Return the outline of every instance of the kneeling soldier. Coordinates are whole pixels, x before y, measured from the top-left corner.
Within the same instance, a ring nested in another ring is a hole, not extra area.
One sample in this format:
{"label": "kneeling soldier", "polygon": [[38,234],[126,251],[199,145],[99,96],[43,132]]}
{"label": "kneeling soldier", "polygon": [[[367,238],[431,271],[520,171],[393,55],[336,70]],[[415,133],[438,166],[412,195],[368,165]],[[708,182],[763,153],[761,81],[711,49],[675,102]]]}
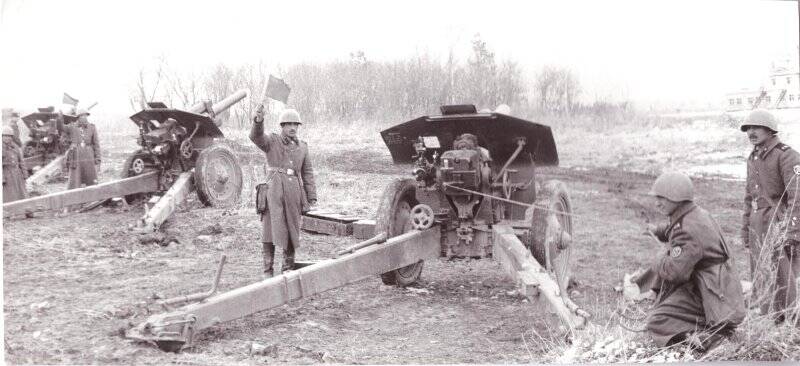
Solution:
{"label": "kneeling soldier", "polygon": [[667,243],[666,250],[652,269],[658,276],[653,289],[658,295],[647,321],[646,329],[659,346],[668,346],[688,339],[696,347],[702,350],[712,347],[732,332],[745,316],[745,309],[741,285],[728,247],[718,225],[708,212],[693,203],[693,186],[689,177],[682,173],[668,172],[658,177],[649,194],[655,196],[657,209],[669,218],[669,223],[651,229],[660,241]]}

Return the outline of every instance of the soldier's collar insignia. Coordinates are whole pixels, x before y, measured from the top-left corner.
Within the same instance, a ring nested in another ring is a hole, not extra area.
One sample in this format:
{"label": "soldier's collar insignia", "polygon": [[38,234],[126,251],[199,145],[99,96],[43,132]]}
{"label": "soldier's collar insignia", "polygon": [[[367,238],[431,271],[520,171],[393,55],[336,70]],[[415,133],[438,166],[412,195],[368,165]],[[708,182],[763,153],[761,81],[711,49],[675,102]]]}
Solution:
{"label": "soldier's collar insignia", "polygon": [[682,252],[682,248],[679,246],[674,246],[676,247],[672,247],[670,251],[670,256],[674,258],[676,258],[680,256]]}

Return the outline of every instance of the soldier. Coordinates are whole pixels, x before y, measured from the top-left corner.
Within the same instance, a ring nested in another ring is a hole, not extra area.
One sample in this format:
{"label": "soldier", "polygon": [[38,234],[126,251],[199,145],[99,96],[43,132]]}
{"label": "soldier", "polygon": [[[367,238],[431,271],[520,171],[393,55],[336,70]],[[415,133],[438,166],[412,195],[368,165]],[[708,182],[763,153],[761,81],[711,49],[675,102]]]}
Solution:
{"label": "soldier", "polygon": [[681,173],[667,172],[657,178],[650,192],[656,198],[656,208],[663,214],[669,217],[669,224],[648,228],[659,240],[667,244],[666,250],[651,269],[657,277],[653,289],[658,294],[653,308],[648,318],[646,327],[653,340],[660,346],[667,346],[686,340],[699,350],[708,350],[732,332],[745,316],[745,311],[741,285],[729,250],[718,225],[708,212],[693,203],[693,186],[689,177]]}
{"label": "soldier", "polygon": [[26,198],[27,194],[25,183],[27,172],[23,165],[23,159],[21,151],[14,141],[14,131],[10,125],[4,125],[2,132],[2,141],[3,145],[2,156],[3,196],[3,203],[10,202]]}
{"label": "soldier", "polygon": [[69,168],[69,176],[68,189],[78,188],[98,184],[97,173],[101,160],[99,141],[95,125],[87,121],[90,114],[87,110],[83,109],[78,111],[78,118],[77,122],[64,126],[59,127],[66,132],[66,136],[71,143],[67,158],[67,165]]}
{"label": "soldier", "polygon": [[293,270],[295,251],[300,245],[300,225],[301,213],[307,212],[317,201],[313,169],[308,153],[307,144],[297,138],[297,131],[302,122],[297,111],[293,109],[285,109],[279,117],[280,133],[264,134],[264,105],[259,105],[250,134],[251,141],[265,153],[267,162],[266,193],[266,211],[261,215],[264,265],[264,277],[273,276],[273,260],[276,245],[284,251],[284,260],[282,271]]}
{"label": "soldier", "polygon": [[474,149],[479,151],[484,162],[491,162],[491,158],[488,149],[485,148],[478,145],[477,136],[469,133],[465,133],[458,136],[454,141],[453,148],[456,149]]}
{"label": "soldier", "polygon": [[[745,196],[742,235],[743,242],[750,252],[751,279],[753,279],[753,299],[758,299],[766,285],[761,282],[768,276],[760,277],[757,268],[763,255],[770,255],[769,259],[765,258],[764,262],[770,263],[772,268],[776,268],[775,281],[768,286],[774,298],[759,305],[764,313],[774,311],[776,324],[785,320],[785,310],[793,308],[797,298],[796,279],[800,273],[800,211],[800,201],[798,189],[800,185],[800,154],[778,139],[777,119],[769,112],[764,110],[755,110],[749,114],[741,126],[741,131],[746,132],[750,141],[755,146],[747,161],[747,176]],[[774,242],[765,242],[768,232],[783,234],[775,236]]]}
{"label": "soldier", "polygon": [[9,125],[13,132],[13,136],[12,140],[17,146],[21,148],[22,144],[20,138],[19,128],[18,124],[19,118],[19,113],[12,108],[4,108],[2,111],[2,121],[4,126]]}

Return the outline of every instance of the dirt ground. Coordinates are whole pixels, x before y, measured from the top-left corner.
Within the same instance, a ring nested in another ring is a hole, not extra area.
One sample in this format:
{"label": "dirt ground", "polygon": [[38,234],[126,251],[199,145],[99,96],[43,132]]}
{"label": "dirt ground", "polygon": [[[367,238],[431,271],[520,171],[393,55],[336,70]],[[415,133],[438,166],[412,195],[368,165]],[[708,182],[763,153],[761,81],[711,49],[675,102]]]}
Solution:
{"label": "dirt ground", "polygon": [[[124,330],[160,310],[154,300],[207,290],[221,254],[229,255],[220,286],[224,291],[260,280],[259,222],[252,207],[252,183],[260,177],[257,163],[245,163],[247,182],[241,206],[231,209],[204,208],[193,196],[165,225],[164,231],[178,240],[167,247],[141,244],[127,229],[142,213],[142,208],[102,208],[82,214],[39,214],[33,219],[5,220],[3,227],[3,269],[6,362],[17,364],[123,364],[244,364],[279,363],[300,364],[328,362],[354,364],[417,363],[515,363],[542,362],[550,344],[563,341],[564,331],[543,301],[529,303],[518,295],[498,264],[491,260],[441,260],[425,264],[422,281],[414,288],[404,289],[382,285],[378,276],[203,331],[194,347],[177,354],[163,352],[151,345],[135,343],[120,336]],[[575,168],[542,168],[541,179],[561,179],[569,186],[575,217],[573,272],[578,283],[572,293],[573,300],[592,314],[593,324],[617,326],[610,318],[620,296],[613,290],[624,274],[650,262],[659,248],[642,233],[647,221],[666,220],[651,210],[646,193],[654,177],[617,169]],[[336,148],[319,149],[313,156],[319,173],[320,207],[370,218],[385,184],[410,172],[408,166],[394,166],[383,146],[360,147],[365,141],[341,137]],[[746,271],[745,252],[738,238],[743,184],[735,181],[709,178],[695,180],[698,202],[714,215],[730,240],[740,270]],[[356,239],[303,233],[299,259],[327,259],[338,249],[354,243]],[[103,180],[112,179],[126,154],[116,151],[104,152]],[[265,355],[248,354],[253,342],[268,347]],[[222,232],[203,236],[215,223]]]}

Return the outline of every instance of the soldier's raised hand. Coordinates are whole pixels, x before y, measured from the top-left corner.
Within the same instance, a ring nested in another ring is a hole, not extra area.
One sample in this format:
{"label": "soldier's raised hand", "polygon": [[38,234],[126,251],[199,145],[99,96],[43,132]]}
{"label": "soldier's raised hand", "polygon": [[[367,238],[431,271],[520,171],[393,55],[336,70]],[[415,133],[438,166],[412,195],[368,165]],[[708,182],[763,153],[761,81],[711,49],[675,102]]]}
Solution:
{"label": "soldier's raised hand", "polygon": [[264,120],[264,113],[265,107],[263,104],[259,104],[256,108],[255,115],[255,121],[258,122],[263,122]]}

